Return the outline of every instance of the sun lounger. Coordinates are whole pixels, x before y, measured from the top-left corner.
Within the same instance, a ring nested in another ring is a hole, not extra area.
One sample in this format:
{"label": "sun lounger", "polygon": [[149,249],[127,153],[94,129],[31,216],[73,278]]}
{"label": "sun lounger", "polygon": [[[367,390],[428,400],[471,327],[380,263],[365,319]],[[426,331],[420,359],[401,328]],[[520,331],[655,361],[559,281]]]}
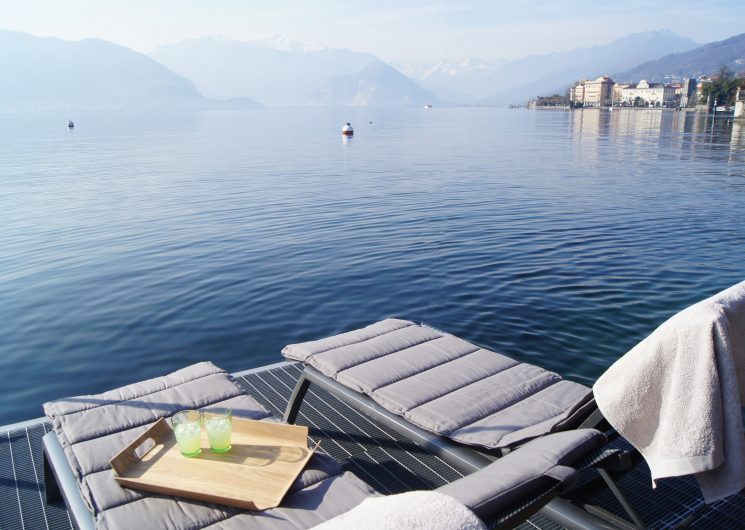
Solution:
{"label": "sun lounger", "polygon": [[[595,409],[590,388],[564,379],[552,372],[479,347],[452,335],[404,320],[387,319],[361,329],[323,339],[285,347],[282,353],[288,360],[304,362],[313,381],[320,382],[325,378],[337,382],[334,386],[367,396],[389,413],[405,419],[422,430],[463,445],[478,447],[499,456],[528,441],[546,434],[575,428]],[[302,376],[289,407],[285,420],[292,421],[302,398],[301,391],[308,378]]]}
{"label": "sun lounger", "polygon": [[[603,419],[594,403],[592,390],[584,385],[565,380],[553,372],[509,358],[433,328],[398,319],[387,319],[363,328],[323,339],[286,346],[281,353],[289,360],[303,362],[304,368],[285,412],[285,421],[294,423],[303,399],[311,384],[320,386],[354,407],[432,451],[453,465],[467,472],[480,469],[529,442],[555,432],[567,432],[582,426],[596,427]],[[643,527],[643,522],[621,493],[607,469],[617,470],[630,467],[632,459],[629,453],[608,451],[593,462],[602,478],[614,492],[636,527]],[[603,514],[617,523],[618,517]]]}
{"label": "sun lounger", "polygon": [[[53,430],[44,437],[46,494],[50,502],[60,495],[66,500],[78,528],[184,528],[195,529],[208,527],[228,530],[242,528],[295,529],[311,527],[348,511],[369,497],[380,494],[349,472],[343,472],[334,460],[322,454],[316,454],[293,486],[280,507],[262,512],[255,512],[122,488],[115,481],[107,461],[158,418],[169,416],[178,410],[220,404],[232,407],[235,415],[268,421],[276,421],[225,372],[209,363],[200,363],[164,377],[142,382],[99,395],[64,399],[45,404],[45,411],[53,423]],[[573,465],[606,441],[603,434],[590,428],[551,435],[527,444],[481,470],[440,488],[441,492],[462,502],[492,527],[509,528],[529,516],[574,481],[576,474]]]}

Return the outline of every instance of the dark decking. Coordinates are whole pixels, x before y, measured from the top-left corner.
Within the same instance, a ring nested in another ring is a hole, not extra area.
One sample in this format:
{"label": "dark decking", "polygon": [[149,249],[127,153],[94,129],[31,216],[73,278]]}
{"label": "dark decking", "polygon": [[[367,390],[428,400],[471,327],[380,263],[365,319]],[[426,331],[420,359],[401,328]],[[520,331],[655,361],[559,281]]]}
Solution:
{"label": "dark decking", "polygon": [[[417,489],[430,489],[459,478],[462,474],[440,459],[354,410],[339,400],[312,387],[298,415],[298,422],[311,427],[311,437],[321,442],[321,449],[338,460],[346,470],[351,471],[383,493],[394,493]],[[44,502],[43,471],[41,438],[49,428],[48,424],[40,420],[11,428],[0,428],[0,530],[71,529],[72,525],[67,510],[59,504],[47,506]],[[692,479],[664,481],[656,491],[651,489],[649,476],[643,464],[621,480],[622,487],[651,529],[672,529],[695,513],[691,528],[712,528],[732,529],[745,528],[745,496],[740,495],[705,508]],[[281,416],[300,370],[297,365],[285,365],[242,375],[236,377],[253,396],[276,415]],[[622,515],[620,507],[606,490],[591,484],[583,493],[584,498]],[[525,529],[561,530],[561,526],[538,514],[520,528]]]}

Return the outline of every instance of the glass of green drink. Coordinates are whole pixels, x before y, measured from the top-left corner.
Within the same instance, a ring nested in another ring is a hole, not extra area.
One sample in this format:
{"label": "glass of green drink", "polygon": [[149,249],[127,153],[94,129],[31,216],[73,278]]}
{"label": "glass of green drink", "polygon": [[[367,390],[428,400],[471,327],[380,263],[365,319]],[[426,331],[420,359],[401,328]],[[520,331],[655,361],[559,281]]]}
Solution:
{"label": "glass of green drink", "polygon": [[199,411],[193,410],[185,410],[177,413],[171,418],[172,425],[181,454],[187,457],[193,457],[201,454],[201,431],[202,415]]}
{"label": "glass of green drink", "polygon": [[213,453],[223,453],[231,450],[232,418],[232,412],[230,408],[224,407],[215,407],[203,410],[204,419],[204,423],[211,449]]}

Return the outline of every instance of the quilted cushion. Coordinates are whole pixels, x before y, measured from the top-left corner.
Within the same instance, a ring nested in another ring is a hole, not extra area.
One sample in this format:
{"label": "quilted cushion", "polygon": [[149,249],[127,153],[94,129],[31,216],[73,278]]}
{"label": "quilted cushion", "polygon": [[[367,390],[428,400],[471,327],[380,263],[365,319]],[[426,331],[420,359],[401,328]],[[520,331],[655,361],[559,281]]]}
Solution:
{"label": "quilted cushion", "polygon": [[580,384],[565,380],[555,373],[510,358],[472,344],[455,336],[399,319],[387,319],[366,327],[320,340],[286,346],[282,352],[286,358],[306,363],[351,389],[368,395],[386,409],[433,433],[467,444],[493,449],[509,447],[562,428],[573,415],[592,399],[591,389]]}
{"label": "quilted cushion", "polygon": [[572,479],[577,473],[572,465],[589,451],[607,443],[606,437],[601,433],[592,429],[580,429],[558,433],[553,433],[530,442],[475,473],[441,487],[438,491],[449,495],[459,500],[473,510],[475,514],[485,520],[516,506],[527,498],[546,490],[555,480],[563,481]]}
{"label": "quilted cushion", "polygon": [[321,521],[307,507],[318,503],[329,490],[350,491],[349,495],[333,499],[322,510],[324,516],[333,516],[352,507],[374,491],[356,478],[340,476],[341,468],[332,458],[316,453],[291,489],[282,507],[267,511],[262,515],[233,508],[166,496],[156,495],[120,487],[115,481],[108,461],[125,446],[160,418],[170,416],[179,410],[196,409],[218,404],[231,407],[235,416],[274,421],[269,412],[245,392],[225,371],[210,363],[199,363],[165,376],[137,383],[97,395],[72,397],[44,404],[44,409],[65,452],[79,485],[83,499],[95,517],[97,527],[110,529],[177,528],[197,529],[213,526],[223,528],[252,528],[261,519],[262,528],[306,528]]}

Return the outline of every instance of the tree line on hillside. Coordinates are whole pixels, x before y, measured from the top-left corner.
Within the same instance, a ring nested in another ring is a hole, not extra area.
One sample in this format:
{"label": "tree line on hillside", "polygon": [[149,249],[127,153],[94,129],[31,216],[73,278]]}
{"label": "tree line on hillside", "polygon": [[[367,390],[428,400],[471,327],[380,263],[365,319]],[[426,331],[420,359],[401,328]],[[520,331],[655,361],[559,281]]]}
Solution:
{"label": "tree line on hillside", "polygon": [[702,88],[702,103],[709,102],[714,105],[733,105],[739,89],[743,93],[745,93],[745,77],[740,76],[736,77],[733,71],[725,65],[721,65],[715,78],[704,84]]}

